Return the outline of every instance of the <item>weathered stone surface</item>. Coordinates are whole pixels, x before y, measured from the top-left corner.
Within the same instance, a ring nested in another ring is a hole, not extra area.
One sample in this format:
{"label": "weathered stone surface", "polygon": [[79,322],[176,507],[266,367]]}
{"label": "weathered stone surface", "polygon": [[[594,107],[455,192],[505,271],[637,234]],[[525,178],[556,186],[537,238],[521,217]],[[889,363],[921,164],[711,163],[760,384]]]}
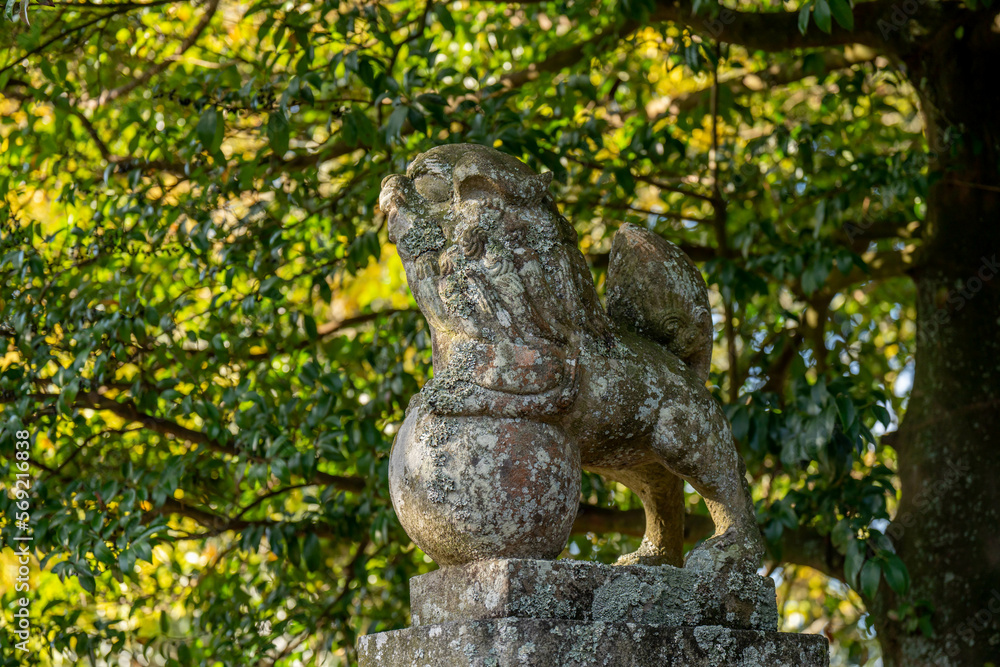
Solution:
{"label": "weathered stone surface", "polygon": [[[576,487],[562,480],[579,464],[630,486],[642,500],[647,516],[647,532],[639,550],[621,562],[680,565],[679,487],[675,476],[685,479],[705,498],[717,532],[689,558],[689,566],[712,570],[740,563],[753,570],[764,551],[740,459],[723,411],[703,384],[712,345],[710,309],[703,277],[677,247],[634,225],[622,225],[613,245],[610,315],[603,309],[571,224],[560,213],[547,189],[552,175],[536,175],[525,164],[490,147],[448,144],[417,157],[406,173],[386,178],[379,200],[414,296],[432,329],[434,377],[417,396],[395,441],[388,477],[395,510],[411,538],[442,566],[502,556],[552,558],[564,541],[576,502]],[[550,459],[557,484],[538,483],[546,461],[523,454],[541,450]],[[489,478],[493,487],[485,502],[477,489]]]}
{"label": "weathered stone surface", "polygon": [[827,667],[827,640],[820,636],[733,629],[716,626],[668,628],[637,623],[505,618],[428,625],[362,637],[359,643],[360,667],[746,667]]}
{"label": "weathered stone surface", "polygon": [[775,632],[778,621],[773,581],[735,566],[718,572],[666,566],[611,566],[591,562],[504,559],[450,567],[410,579],[413,628],[361,637],[358,646],[361,667],[446,667],[519,665],[545,667],[595,666],[642,667],[685,666],[824,667],[828,664],[826,638]]}
{"label": "weathered stone surface", "polygon": [[516,419],[444,416],[432,413],[419,401],[412,403],[399,435],[409,446],[394,448],[390,457],[389,474],[396,482],[393,503],[405,531],[421,544],[426,544],[432,557],[442,566],[492,558],[556,558],[564,547],[576,515],[581,481],[579,454],[562,430],[545,423]]}
{"label": "weathered stone surface", "polygon": [[585,561],[493,560],[442,569],[410,579],[412,625],[438,624],[461,621],[513,617],[612,622],[625,621],[650,625],[673,626],[719,625],[731,628],[776,631],[778,620],[773,580],[738,568],[719,573],[663,566],[612,566]]}

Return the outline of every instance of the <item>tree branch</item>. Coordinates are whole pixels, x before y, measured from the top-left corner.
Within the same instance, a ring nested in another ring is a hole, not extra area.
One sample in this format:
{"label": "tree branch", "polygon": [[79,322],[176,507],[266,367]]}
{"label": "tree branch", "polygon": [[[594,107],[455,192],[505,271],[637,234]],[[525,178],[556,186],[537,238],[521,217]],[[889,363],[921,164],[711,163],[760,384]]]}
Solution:
{"label": "tree branch", "polygon": [[[151,516],[167,514],[175,514],[192,519],[207,530],[203,532],[186,534],[182,539],[203,539],[217,536],[229,531],[238,532],[253,526],[272,526],[280,523],[300,526],[296,532],[300,534],[312,533],[319,537],[344,540],[343,530],[335,530],[331,525],[303,521],[297,522],[270,520],[266,519],[250,520],[218,514],[173,498],[167,498],[161,506],[145,513]],[[364,543],[368,539],[366,534],[360,541]]]}
{"label": "tree branch", "polygon": [[506,90],[521,87],[527,82],[535,80],[543,73],[559,71],[582,60],[588,48],[608,38],[621,39],[641,26],[637,21],[627,21],[610,31],[599,33],[588,39],[554,53],[539,63],[534,63],[523,69],[500,78]]}
{"label": "tree branch", "polygon": [[[871,62],[876,58],[874,53],[853,59],[838,51],[827,51],[822,53],[822,68],[806,69],[804,58],[786,66],[774,65],[760,71],[744,73],[720,80],[720,87],[724,88],[734,97],[750,94],[797,82],[810,76],[822,77],[836,71],[848,69],[856,65]],[[699,106],[711,92],[711,87],[680,94],[671,100],[670,108],[673,113],[678,114],[691,111]]]}
{"label": "tree branch", "polygon": [[836,240],[861,252],[873,241],[896,238],[901,239],[921,238],[922,234],[922,223],[902,217],[896,219],[878,220],[862,220],[858,222],[846,222],[834,236]]}
{"label": "tree branch", "polygon": [[785,530],[782,537],[780,562],[789,563],[808,566],[830,577],[843,581],[845,577],[844,566],[844,556],[837,551],[829,537],[821,535],[813,529],[806,527],[801,527],[793,531]]}
{"label": "tree branch", "polygon": [[919,257],[911,245],[906,251],[887,251],[867,254],[864,258],[869,270],[865,271],[855,266],[845,275],[837,269],[832,273],[825,286],[817,293],[817,297],[827,298],[855,284],[865,282],[905,276],[919,265]]}
{"label": "tree branch", "polygon": [[[339,331],[368,323],[382,316],[390,316],[401,313],[415,313],[420,311],[404,307],[403,309],[388,309],[362,314],[336,321],[327,322],[317,326],[317,335],[319,339],[325,338]],[[251,354],[248,358],[253,359],[270,358],[278,354],[284,354],[290,351],[286,349],[277,349],[272,351]],[[304,349],[316,341],[308,338],[299,342],[293,349],[298,350]]]}
{"label": "tree branch", "polygon": [[[86,393],[78,396],[77,402],[84,406],[93,409],[109,411],[124,419],[140,423],[149,430],[195,444],[201,444],[215,452],[236,457],[241,453],[235,448],[212,439],[200,431],[193,430],[166,419],[141,412],[131,402],[120,402],[95,393]],[[317,471],[312,481],[316,483],[331,486],[342,490],[358,493],[365,489],[365,481],[361,478],[336,475]]]}
{"label": "tree branch", "polygon": [[624,510],[602,507],[581,503],[579,510],[572,529],[573,534],[593,533],[600,534],[615,532],[640,538],[645,532],[645,514],[643,509]]}
{"label": "tree branch", "polygon": [[857,4],[854,8],[855,30],[849,31],[834,22],[830,33],[823,33],[812,22],[803,36],[798,27],[798,12],[745,12],[722,8],[716,18],[693,15],[693,3],[686,0],[662,0],[650,18],[655,21],[669,21],[687,26],[691,31],[705,38],[741,45],[749,49],[771,52],[799,49],[840,46],[856,43],[887,51],[889,46],[876,25],[889,14],[896,3],[891,0],[881,0]]}
{"label": "tree branch", "polygon": [[212,20],[217,10],[220,0],[208,0],[204,14],[199,22],[192,31],[182,42],[173,54],[156,63],[140,75],[120,87],[102,92],[98,97],[83,101],[81,104],[83,108],[94,109],[129,93],[166,69],[183,54],[193,46]]}
{"label": "tree branch", "polygon": [[[798,29],[799,11],[747,12],[721,7],[715,16],[693,14],[693,0],[659,0],[649,18],[650,22],[670,21],[686,26],[694,33],[704,38],[740,45],[752,50],[772,52],[860,44],[887,51],[896,44],[890,44],[890,38],[904,39],[899,29],[890,32],[889,37],[884,37],[878,21],[888,21],[891,13],[898,5],[898,0],[880,0],[857,3],[853,9],[855,30],[846,30],[834,21],[830,33],[822,32],[811,20],[805,35]],[[535,4],[544,0],[481,0],[488,2],[503,2],[509,4]],[[920,7],[929,13],[932,9]]]}
{"label": "tree branch", "polygon": [[[632,177],[637,181],[646,183],[664,191],[675,193],[709,202],[713,201],[711,196],[696,192],[667,183],[654,177],[644,175],[635,173],[630,170]],[[582,166],[601,171],[607,171],[614,165],[601,164],[587,160],[583,160],[570,156],[566,156],[568,160]]]}
{"label": "tree branch", "polygon": [[107,145],[101,137],[92,123],[83,112],[74,107],[70,107],[70,113],[79,120],[96,145],[103,159],[109,163],[116,162],[116,156],[114,156]]}
{"label": "tree branch", "polygon": [[629,211],[649,216],[655,216],[666,219],[681,221],[687,221],[702,224],[710,222],[710,220],[671,211],[656,211],[622,203],[609,203],[598,204],[600,207],[613,210]]}
{"label": "tree branch", "polygon": [[[681,243],[676,245],[689,257],[694,261],[699,262],[703,262],[718,257],[715,249],[709,246],[704,246]],[[588,253],[586,256],[588,263],[595,268],[602,269],[606,269],[609,265],[610,253]]]}
{"label": "tree branch", "polygon": [[[780,562],[792,563],[810,567],[839,580],[844,579],[844,558],[835,548],[830,539],[809,528],[800,528],[793,531],[784,531]],[[601,534],[615,532],[641,538],[645,529],[645,517],[643,509],[623,510],[581,504],[572,532],[573,534],[594,533]],[[714,525],[710,517],[698,514],[686,514],[684,518],[684,541],[689,545],[713,535]]]}
{"label": "tree branch", "polygon": [[[500,77],[499,82],[503,85],[502,92],[523,86],[527,82],[535,80],[543,73],[557,72],[581,60],[589,47],[609,38],[622,39],[640,26],[637,21],[628,21],[610,31],[601,33],[567,48],[557,51],[538,63],[533,63],[524,69]],[[297,156],[288,160],[280,159],[272,160],[278,168],[296,169],[339,158],[365,147],[359,142],[349,143],[337,142],[322,148],[314,153]],[[462,101],[483,99],[476,94],[469,95],[448,100],[448,108],[453,108]],[[403,136],[412,133],[414,129],[407,120],[400,131]],[[494,93],[488,97],[493,97],[502,93]]]}
{"label": "tree branch", "polygon": [[[572,529],[572,534],[594,533],[601,534],[615,532],[636,537],[643,537],[645,530],[645,514],[643,509],[624,510],[602,507],[581,503],[577,516]],[[714,525],[710,517],[704,515],[686,514],[684,518],[684,542],[694,543],[714,534]]]}
{"label": "tree branch", "polygon": [[104,13],[92,19],[71,27],[50,38],[44,42],[26,52],[22,55],[16,56],[13,62],[0,69],[0,74],[18,66],[24,59],[42,52],[49,46],[68,37],[72,34],[98,23],[103,20],[124,12],[132,8],[130,7],[126,7]]}

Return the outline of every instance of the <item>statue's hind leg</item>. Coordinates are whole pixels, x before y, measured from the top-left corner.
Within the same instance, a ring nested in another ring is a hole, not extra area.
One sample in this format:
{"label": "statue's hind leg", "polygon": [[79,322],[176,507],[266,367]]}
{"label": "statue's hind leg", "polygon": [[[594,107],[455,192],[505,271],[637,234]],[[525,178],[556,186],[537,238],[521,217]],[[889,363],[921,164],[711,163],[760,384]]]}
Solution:
{"label": "statue's hind leg", "polygon": [[652,461],[629,469],[619,470],[597,470],[603,475],[628,487],[641,499],[645,513],[646,525],[644,537],[639,549],[618,559],[617,565],[671,565],[679,567],[683,565],[684,498],[683,491],[683,481],[671,473],[659,461]]}
{"label": "statue's hind leg", "polygon": [[690,396],[685,400],[670,403],[661,409],[652,441],[653,451],[673,473],[689,482],[704,499],[716,528],[715,535],[690,553],[686,561],[688,567],[717,567],[724,563],[740,561],[753,568],[758,567],[764,553],[763,541],[755,520],[755,513],[745,476],[745,465],[735,448],[729,424],[719,405],[706,393],[702,396]]}

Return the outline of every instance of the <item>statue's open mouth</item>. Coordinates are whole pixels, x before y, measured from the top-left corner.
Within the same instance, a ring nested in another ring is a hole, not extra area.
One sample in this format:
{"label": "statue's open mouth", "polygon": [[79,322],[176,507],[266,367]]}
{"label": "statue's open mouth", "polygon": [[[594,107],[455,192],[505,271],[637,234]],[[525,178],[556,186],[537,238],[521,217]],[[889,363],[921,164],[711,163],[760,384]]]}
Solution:
{"label": "statue's open mouth", "polygon": [[379,203],[380,207],[391,219],[400,205],[405,203],[404,195],[402,191],[405,187],[403,183],[406,177],[396,174],[385,177],[382,183],[379,199]]}
{"label": "statue's open mouth", "polygon": [[412,184],[406,177],[399,175],[391,175],[383,181],[379,199],[379,206],[387,216],[387,223],[390,242],[396,243],[403,238],[412,226],[415,217],[414,212],[408,210],[407,202],[418,194],[413,191]]}
{"label": "statue's open mouth", "polygon": [[388,214],[387,219],[387,225],[391,228],[396,227],[399,215],[398,214],[398,209],[394,206]]}

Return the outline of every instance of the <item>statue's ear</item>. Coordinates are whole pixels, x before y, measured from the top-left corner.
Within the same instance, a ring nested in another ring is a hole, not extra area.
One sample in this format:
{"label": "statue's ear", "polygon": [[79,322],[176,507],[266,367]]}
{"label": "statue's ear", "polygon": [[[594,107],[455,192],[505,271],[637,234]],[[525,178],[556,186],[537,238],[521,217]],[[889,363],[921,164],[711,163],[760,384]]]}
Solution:
{"label": "statue's ear", "polygon": [[552,171],[527,177],[524,186],[524,195],[522,203],[529,204],[534,204],[540,202],[548,193],[548,189],[553,178],[553,173]]}
{"label": "statue's ear", "polygon": [[481,156],[476,153],[470,153],[460,158],[453,168],[453,176],[455,189],[462,199],[474,197],[478,194],[503,195],[507,189],[502,181],[502,173],[492,165],[482,160]]}

